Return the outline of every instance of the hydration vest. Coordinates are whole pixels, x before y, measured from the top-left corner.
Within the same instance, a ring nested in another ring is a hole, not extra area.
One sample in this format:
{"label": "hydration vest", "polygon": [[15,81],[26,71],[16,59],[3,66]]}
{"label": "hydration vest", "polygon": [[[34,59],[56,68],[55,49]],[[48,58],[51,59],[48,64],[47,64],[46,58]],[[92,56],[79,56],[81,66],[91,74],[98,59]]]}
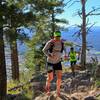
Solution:
{"label": "hydration vest", "polygon": [[[50,45],[49,52],[52,53],[55,41],[53,38],[50,43]],[[60,52],[62,53],[64,49],[64,44],[62,40],[61,39],[61,43],[62,47],[61,45],[61,51]]]}

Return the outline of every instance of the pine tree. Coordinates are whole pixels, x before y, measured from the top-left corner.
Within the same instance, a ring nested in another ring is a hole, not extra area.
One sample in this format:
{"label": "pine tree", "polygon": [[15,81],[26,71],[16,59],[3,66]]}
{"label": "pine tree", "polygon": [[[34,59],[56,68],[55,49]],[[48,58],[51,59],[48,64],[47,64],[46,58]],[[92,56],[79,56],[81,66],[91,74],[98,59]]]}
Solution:
{"label": "pine tree", "polygon": [[53,33],[55,31],[59,29],[60,29],[57,25],[56,23],[66,23],[66,20],[61,19],[57,19],[56,16],[57,14],[61,14],[63,11],[63,1],[59,0],[52,1],[52,0],[51,1],[47,0],[39,0],[41,1],[33,0],[35,1],[29,0],[31,2],[27,2],[30,3],[32,5],[32,9],[30,9],[34,12],[32,13],[36,13],[36,19],[37,19],[34,23],[33,21],[35,29],[35,34],[31,40],[28,44],[29,48],[29,51],[27,52],[26,59],[26,63],[27,67],[31,67],[31,68],[35,67],[35,65],[39,64],[41,66],[45,66],[45,57],[42,51],[42,49],[45,43],[49,40]]}
{"label": "pine tree", "polygon": [[0,2],[0,100],[6,100],[6,96],[7,84],[7,79],[6,70],[5,57],[4,43],[3,34],[3,22],[4,24],[3,15],[4,17],[3,11],[5,10],[2,10],[6,7],[5,6],[1,0]]}

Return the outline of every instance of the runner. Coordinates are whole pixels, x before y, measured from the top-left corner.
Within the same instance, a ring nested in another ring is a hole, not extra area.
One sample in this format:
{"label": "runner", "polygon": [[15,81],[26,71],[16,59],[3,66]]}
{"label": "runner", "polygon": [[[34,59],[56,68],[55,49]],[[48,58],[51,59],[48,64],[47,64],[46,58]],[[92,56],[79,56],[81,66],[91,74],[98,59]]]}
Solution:
{"label": "runner", "polygon": [[62,40],[61,39],[61,32],[60,31],[56,31],[55,33],[54,31],[54,38],[48,41],[44,47],[43,50],[44,53],[47,57],[47,75],[46,88],[45,86],[48,96],[50,93],[50,82],[53,80],[54,76],[54,71],[56,73],[57,79],[56,85],[57,87],[56,91],[58,96],[60,96],[60,89],[62,77],[62,67],[61,62],[62,52],[65,51],[65,57],[64,55],[65,59],[67,59],[66,52],[66,50],[64,48],[64,44]]}
{"label": "runner", "polygon": [[68,55],[70,62],[72,73],[73,77],[75,77],[75,68],[74,68],[76,64],[77,60],[79,60],[79,53],[78,55],[78,59],[76,53],[76,52],[72,46],[70,49],[70,51]]}

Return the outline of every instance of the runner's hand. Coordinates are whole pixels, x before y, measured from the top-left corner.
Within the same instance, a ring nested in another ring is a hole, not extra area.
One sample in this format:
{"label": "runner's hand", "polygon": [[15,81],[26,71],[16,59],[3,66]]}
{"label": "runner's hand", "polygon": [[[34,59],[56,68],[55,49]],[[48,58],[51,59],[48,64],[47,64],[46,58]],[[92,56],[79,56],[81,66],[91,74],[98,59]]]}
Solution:
{"label": "runner's hand", "polygon": [[53,57],[53,54],[51,53],[48,54],[49,57]]}
{"label": "runner's hand", "polygon": [[64,60],[68,60],[68,56],[65,55],[64,58]]}

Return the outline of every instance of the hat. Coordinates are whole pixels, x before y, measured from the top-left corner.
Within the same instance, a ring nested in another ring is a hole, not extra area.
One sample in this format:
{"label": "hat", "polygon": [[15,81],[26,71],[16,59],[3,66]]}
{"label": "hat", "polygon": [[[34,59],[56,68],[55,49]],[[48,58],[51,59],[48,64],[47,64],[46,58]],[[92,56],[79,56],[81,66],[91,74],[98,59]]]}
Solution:
{"label": "hat", "polygon": [[73,46],[72,48],[71,46],[70,50],[74,50]]}
{"label": "hat", "polygon": [[55,33],[54,31],[54,36],[57,37],[61,37],[61,32],[60,31],[56,31]]}

